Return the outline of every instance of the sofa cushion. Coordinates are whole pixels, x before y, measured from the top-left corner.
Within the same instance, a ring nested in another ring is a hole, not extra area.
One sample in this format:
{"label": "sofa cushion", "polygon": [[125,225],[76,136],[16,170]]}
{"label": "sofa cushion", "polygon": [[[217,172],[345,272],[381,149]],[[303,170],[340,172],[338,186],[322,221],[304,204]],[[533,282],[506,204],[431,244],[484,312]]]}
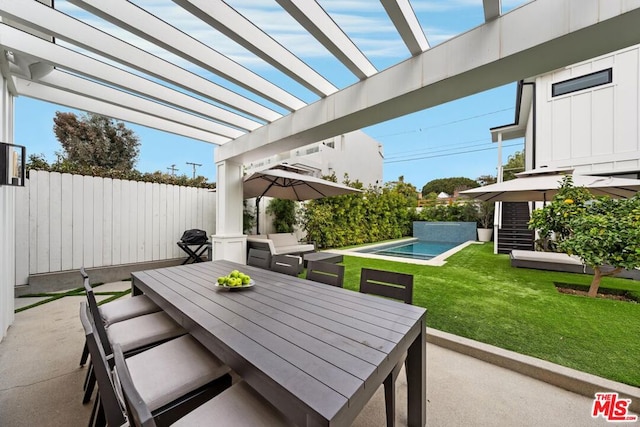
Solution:
{"label": "sofa cushion", "polygon": [[269,237],[265,234],[260,234],[258,235],[248,235],[247,238],[249,240],[265,240]]}
{"label": "sofa cushion", "polygon": [[274,254],[296,254],[306,252],[314,252],[315,248],[313,244],[294,244],[296,245],[284,246],[276,246]]}
{"label": "sofa cushion", "polygon": [[294,233],[274,233],[272,234],[268,234],[268,238],[273,241],[274,246],[277,248],[285,246],[290,246],[299,245],[298,240]]}

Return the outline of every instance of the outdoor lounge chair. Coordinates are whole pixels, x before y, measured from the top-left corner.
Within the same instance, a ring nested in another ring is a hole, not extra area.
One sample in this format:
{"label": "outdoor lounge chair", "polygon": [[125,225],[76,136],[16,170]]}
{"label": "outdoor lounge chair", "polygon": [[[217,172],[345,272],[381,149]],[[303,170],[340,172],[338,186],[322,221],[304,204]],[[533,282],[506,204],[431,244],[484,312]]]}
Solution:
{"label": "outdoor lounge chair", "polygon": [[[413,276],[408,274],[393,272],[362,268],[361,273],[360,288],[360,292],[364,293],[371,294],[403,301],[407,304],[412,304]],[[406,359],[406,354],[400,362],[396,364],[392,371],[384,381],[385,401],[385,406],[387,423],[387,427],[393,427],[395,424],[395,383],[403,364]],[[411,373],[406,372],[407,376]]]}
{"label": "outdoor lounge chair", "polygon": [[[571,256],[565,253],[550,252],[521,250],[512,250],[510,253],[510,262],[512,267],[536,269],[543,270],[575,273],[594,274],[593,269],[583,264],[581,260],[575,256]],[[623,270],[614,277],[625,278],[635,280],[640,280],[640,269],[633,269],[629,270]],[[614,267],[606,266],[607,271]]]}
{"label": "outdoor lounge chair", "polygon": [[[194,409],[171,425],[177,427],[186,427],[207,425],[230,426],[288,426],[292,425],[280,412],[255,391],[244,381],[240,381],[225,390],[212,399]],[[156,427],[156,420],[139,389],[138,379],[131,374],[130,360],[125,360],[119,347],[115,347],[114,351],[117,379],[121,389],[128,417],[129,425],[136,427]]]}
{"label": "outdoor lounge chair", "polygon": [[327,284],[338,287],[343,287],[343,284],[345,267],[342,265],[318,261],[308,261],[307,264],[306,278],[310,280]]}
{"label": "outdoor lounge chair", "polygon": [[[189,335],[184,335],[151,349],[127,358],[127,364],[143,393],[145,403],[160,425],[169,425],[194,408],[209,400],[231,385],[230,369]],[[84,329],[98,384],[98,393],[91,416],[89,426],[119,426],[124,425],[125,416],[116,391],[113,372],[113,358],[108,359],[104,351],[105,346],[96,330],[96,325],[90,318],[86,303],[82,301],[80,311],[80,318]],[[120,346],[116,345],[120,356],[124,357]]]}

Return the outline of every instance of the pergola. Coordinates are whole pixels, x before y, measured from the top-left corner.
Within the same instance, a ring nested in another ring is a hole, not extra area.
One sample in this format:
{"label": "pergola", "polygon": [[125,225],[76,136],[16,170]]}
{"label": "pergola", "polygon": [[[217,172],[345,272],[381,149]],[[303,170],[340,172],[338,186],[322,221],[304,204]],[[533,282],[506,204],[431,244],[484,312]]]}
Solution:
{"label": "pergola", "polygon": [[[170,17],[159,18],[148,10],[143,1],[107,0],[66,0],[85,10],[86,21],[75,18],[51,5],[52,0],[0,0],[0,69],[3,79],[3,98],[0,124],[3,140],[13,142],[13,96],[27,96],[201,140],[219,146],[216,153],[218,196],[214,257],[244,262],[246,239],[242,232],[242,164],[421,110],[639,43],[640,0],[533,0],[503,15],[500,0],[482,0],[485,22],[478,27],[431,48],[409,0],[379,0],[406,46],[407,59],[380,72],[317,0],[276,0],[279,6],[294,19],[354,76],[356,83],[339,88],[238,11],[222,0],[172,0],[194,19],[200,20],[281,72],[293,84],[301,86],[313,95],[305,102],[284,85],[279,86],[177,28]],[[208,78],[126,42],[133,35],[207,72]],[[111,35],[90,25],[98,17],[122,29]]]}

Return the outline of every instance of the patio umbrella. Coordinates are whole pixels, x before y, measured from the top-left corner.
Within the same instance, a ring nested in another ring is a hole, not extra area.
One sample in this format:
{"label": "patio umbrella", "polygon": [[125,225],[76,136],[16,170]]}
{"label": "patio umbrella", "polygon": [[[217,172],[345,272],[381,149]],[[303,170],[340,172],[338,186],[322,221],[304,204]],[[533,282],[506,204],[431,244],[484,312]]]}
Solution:
{"label": "patio umbrella", "polygon": [[[518,174],[518,178],[511,180],[472,189],[460,192],[460,193],[482,201],[503,201],[507,202],[530,201],[546,201],[551,199],[556,193],[566,173],[542,171],[530,171]],[[573,185],[586,187],[594,196],[605,195],[615,198],[631,198],[640,190],[640,180],[612,177],[605,177],[589,175],[579,175],[573,174]]]}
{"label": "patio umbrella", "polygon": [[[259,210],[259,203],[261,198],[265,196],[282,199],[300,201],[342,195],[356,192],[360,192],[360,190],[326,180],[281,169],[270,169],[252,173],[244,178],[243,193],[245,199],[256,197],[256,206]],[[259,235],[259,211],[258,209],[257,231]]]}

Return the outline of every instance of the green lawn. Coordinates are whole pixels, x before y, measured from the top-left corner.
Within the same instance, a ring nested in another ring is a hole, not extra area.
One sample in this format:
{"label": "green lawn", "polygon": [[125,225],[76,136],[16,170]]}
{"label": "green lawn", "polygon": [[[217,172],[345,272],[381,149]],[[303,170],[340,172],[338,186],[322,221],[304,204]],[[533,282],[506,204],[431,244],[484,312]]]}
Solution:
{"label": "green lawn", "polygon": [[[562,294],[556,291],[554,282],[590,284],[591,275],[563,273],[514,268],[510,266],[508,255],[493,255],[493,244],[470,246],[449,258],[447,264],[441,267],[424,266],[354,257],[344,257],[345,273],[345,288],[357,290],[361,267],[367,267],[414,274],[414,304],[427,308],[427,326],[535,357],[634,386],[640,386],[640,370],[637,365],[640,352],[640,304]],[[628,289],[640,297],[640,282],[623,279],[605,278],[600,288]]]}

